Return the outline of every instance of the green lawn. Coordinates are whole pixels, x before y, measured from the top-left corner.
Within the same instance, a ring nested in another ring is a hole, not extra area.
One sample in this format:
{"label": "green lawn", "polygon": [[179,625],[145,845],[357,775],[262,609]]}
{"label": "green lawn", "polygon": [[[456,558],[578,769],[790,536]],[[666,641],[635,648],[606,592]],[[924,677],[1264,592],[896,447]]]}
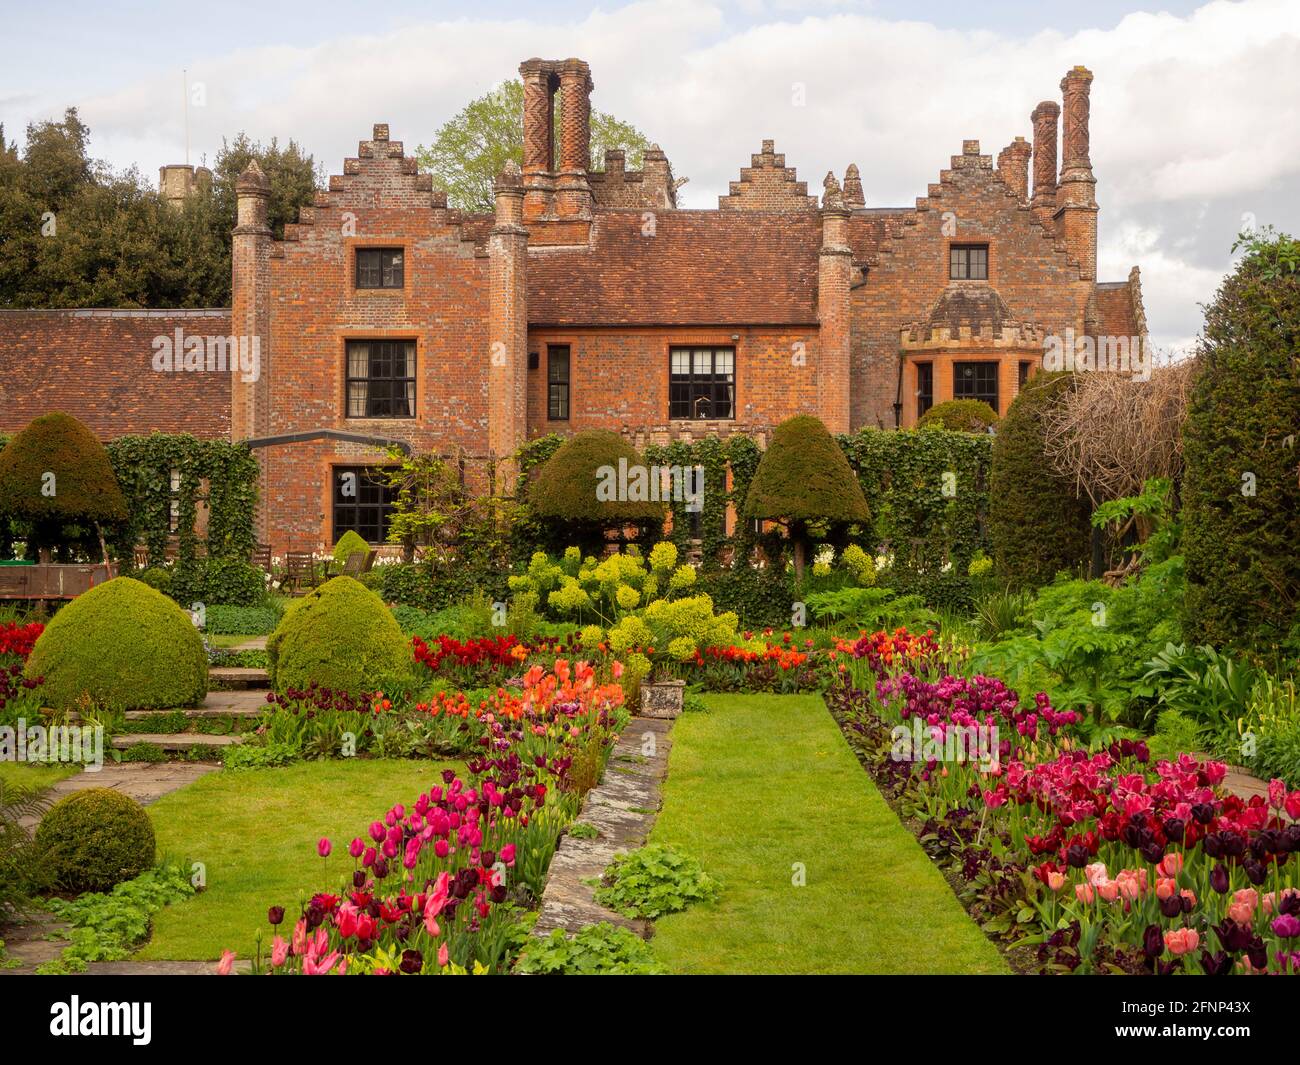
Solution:
{"label": "green lawn", "polygon": [[9,785],[35,786],[43,790],[47,789],[60,781],[81,771],[82,767],[78,764],[56,763],[50,764],[0,761],[0,780]]}
{"label": "green lawn", "polygon": [[[257,930],[267,931],[266,908],[275,903],[295,914],[302,894],[335,887],[352,864],[346,845],[395,802],[411,803],[419,793],[440,782],[440,771],[456,764],[413,760],[335,760],[304,762],[280,769],[213,773],[165,797],[148,808],[155,827],[159,856],[205,864],[207,889],[187,902],[165,908],[156,916],[152,938],[137,957],[172,960],[211,960],[230,947],[242,958],[250,958]],[[327,865],[316,855],[316,842],[327,835],[335,847]]]}
{"label": "green lawn", "polygon": [[[939,872],[883,799],[848,747],[819,696],[728,695],[706,697],[708,713],[685,713],[675,724],[663,807],[651,839],[680,846],[723,882],[721,900],[659,919],[652,945],[661,962],[677,973],[1007,973],[1001,955],[964,911]],[[806,868],[806,886],[793,886],[796,862]]]}

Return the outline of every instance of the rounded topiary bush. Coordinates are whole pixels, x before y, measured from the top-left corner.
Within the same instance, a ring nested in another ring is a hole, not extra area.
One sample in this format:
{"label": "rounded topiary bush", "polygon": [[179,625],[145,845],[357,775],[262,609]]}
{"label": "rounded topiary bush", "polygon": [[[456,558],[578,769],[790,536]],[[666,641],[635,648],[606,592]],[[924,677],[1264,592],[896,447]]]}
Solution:
{"label": "rounded topiary bush", "polygon": [[1090,506],[1080,498],[1072,481],[1054,472],[1044,453],[1044,415],[1066,390],[1074,387],[1075,375],[1067,372],[1036,374],[1022,388],[1003,419],[992,446],[989,492],[989,532],[998,571],[1016,588],[1049,583],[1059,570],[1079,571],[1091,554]]}
{"label": "rounded topiary bush", "polygon": [[370,549],[368,542],[353,530],[347,530],[339,539],[332,550],[332,558],[339,563],[345,563],[351,555],[356,553],[367,554]]}
{"label": "rounded topiary bush", "polygon": [[314,683],[324,688],[356,694],[375,690],[388,683],[406,679],[412,672],[413,657],[411,647],[388,607],[376,594],[350,576],[335,577],[292,604],[267,642],[269,679],[275,690],[304,689]]}
{"label": "rounded topiary bush", "polygon": [[107,891],[153,867],[155,860],[155,837],[151,822],[143,807],[135,800],[112,788],[92,788],[69,795],[50,808],[38,826],[35,837],[36,846],[49,862],[53,879],[61,889],[72,891]]}
{"label": "rounded topiary bush", "polygon": [[[621,459],[627,471],[628,496],[639,495],[633,486],[636,468],[645,468],[644,458],[617,433],[604,430],[593,430],[579,433],[564,443],[537,472],[529,488],[529,501],[538,516],[581,523],[616,524],[663,519],[665,510],[662,502],[635,498],[608,498],[610,485],[617,489],[617,475]],[[614,471],[615,479],[611,481],[609,471]]]}
{"label": "rounded topiary bush", "polygon": [[121,576],[89,590],[60,609],[38,639],[24,669],[28,678],[44,677],[43,698],[48,706],[70,709],[84,693],[100,706],[120,709],[186,707],[201,704],[207,692],[207,655],[189,614],[168,597],[139,581]]}
{"label": "rounded topiary bush", "polygon": [[958,399],[944,402],[930,408],[917,422],[917,428],[936,428],[954,431],[982,433],[998,423],[998,415],[989,404],[982,400],[968,399]]}

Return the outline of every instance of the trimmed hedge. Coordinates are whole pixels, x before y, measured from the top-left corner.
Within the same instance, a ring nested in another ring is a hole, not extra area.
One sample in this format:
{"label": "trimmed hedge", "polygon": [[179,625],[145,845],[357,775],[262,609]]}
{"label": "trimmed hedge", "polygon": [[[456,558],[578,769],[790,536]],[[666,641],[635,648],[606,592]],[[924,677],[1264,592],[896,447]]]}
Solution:
{"label": "trimmed hedge", "polygon": [[742,516],[753,519],[780,519],[794,523],[839,522],[866,522],[871,517],[865,498],[843,452],[820,420],[807,414],[785,420],[777,427],[760,461],[744,503]]}
{"label": "trimmed hedge", "polygon": [[1037,374],[1026,382],[1002,422],[993,442],[990,481],[989,530],[995,562],[1001,575],[1015,588],[1048,584],[1060,570],[1078,573],[1091,556],[1090,506],[1076,494],[1075,485],[1052,470],[1043,452],[1043,414],[1065,390],[1074,387],[1074,375],[1067,372]]}
{"label": "trimmed hedge", "polygon": [[617,433],[604,430],[591,430],[577,434],[563,444],[534,475],[528,489],[528,500],[535,514],[541,518],[605,528],[664,519],[665,509],[663,503],[649,500],[602,499],[600,489],[605,482],[598,473],[603,466],[618,471],[621,460],[630,470],[646,465],[642,456]]}
{"label": "trimmed hedge", "polygon": [[342,564],[354,553],[367,554],[370,549],[369,543],[353,530],[347,530],[333,547],[332,556],[335,562]]}
{"label": "trimmed hedge", "polygon": [[930,408],[916,423],[916,428],[936,428],[962,432],[982,433],[998,423],[998,415],[986,401],[971,399],[954,399],[939,404]]}
{"label": "trimmed hedge", "polygon": [[85,592],[60,609],[37,640],[23,672],[28,678],[44,677],[42,696],[47,705],[61,709],[73,708],[79,697],[87,693],[97,705],[117,709],[187,707],[202,704],[207,690],[207,660],[201,639],[189,615],[166,596],[137,580],[120,576]]}
{"label": "trimmed hedge", "polygon": [[337,576],[292,604],[267,642],[269,683],[277,691],[305,689],[314,683],[321,687],[356,694],[371,692],[396,683],[408,683],[413,671],[413,651],[389,609],[376,594],[351,577]]}
{"label": "trimmed hedge", "polygon": [[185,608],[196,602],[243,607],[255,606],[262,602],[266,594],[266,582],[263,572],[246,561],[236,558],[223,558],[197,559],[179,562],[172,571],[167,593]]}
{"label": "trimmed hedge", "polygon": [[1300,325],[1300,240],[1269,233],[1248,242],[1248,254],[1221,287],[1207,310],[1201,350],[1203,369],[1195,386],[1183,432],[1186,470],[1183,492],[1183,547],[1186,561],[1185,630],[1188,642],[1262,650],[1296,637],[1300,591],[1300,492],[1296,470],[1300,454],[1300,364],[1296,356]]}
{"label": "trimmed hedge", "polygon": [[109,891],[118,884],[136,877],[154,865],[156,848],[154,831],[149,817],[141,804],[118,790],[107,788],[93,788],[73,793],[52,806],[37,827],[35,842],[51,864],[53,878],[60,888],[70,891]]}

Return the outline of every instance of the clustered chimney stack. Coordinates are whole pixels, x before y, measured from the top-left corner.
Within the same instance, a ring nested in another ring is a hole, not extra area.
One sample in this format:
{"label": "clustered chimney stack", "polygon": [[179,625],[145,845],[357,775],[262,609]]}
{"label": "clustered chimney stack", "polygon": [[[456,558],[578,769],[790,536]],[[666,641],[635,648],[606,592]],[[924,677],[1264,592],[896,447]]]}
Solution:
{"label": "clustered chimney stack", "polygon": [[1031,204],[1036,218],[1045,224],[1050,221],[1055,208],[1057,160],[1057,127],[1060,108],[1054,101],[1042,101],[1031,114],[1033,129],[1033,194]]}
{"label": "clustered chimney stack", "polygon": [[[592,197],[588,176],[590,161],[590,95],[593,85],[588,64],[578,59],[556,61],[533,58],[522,63],[519,68],[524,88],[524,152],[523,181],[525,189],[524,213],[527,220],[563,218],[591,218]],[[557,91],[560,95],[559,159],[556,160],[555,99]]]}
{"label": "clustered chimney stack", "polygon": [[1058,235],[1064,240],[1070,253],[1080,262],[1082,277],[1096,280],[1097,226],[1096,182],[1090,162],[1090,90],[1093,74],[1083,66],[1075,66],[1059,83],[1063,96],[1062,166],[1056,198],[1057,210],[1055,214]]}
{"label": "clustered chimney stack", "polygon": [[1029,202],[1029,167],[1031,155],[1031,147],[1022,136],[1018,136],[998,154],[998,173],[1021,202]]}

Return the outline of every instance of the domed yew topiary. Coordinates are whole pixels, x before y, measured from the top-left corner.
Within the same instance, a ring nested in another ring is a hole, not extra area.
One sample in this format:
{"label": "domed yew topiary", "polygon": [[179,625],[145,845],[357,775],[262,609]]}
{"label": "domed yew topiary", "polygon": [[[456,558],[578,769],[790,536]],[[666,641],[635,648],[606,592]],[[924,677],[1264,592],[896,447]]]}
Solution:
{"label": "domed yew topiary", "polygon": [[125,502],[105,449],[85,425],[70,415],[55,411],[35,419],[0,451],[0,514],[32,523],[31,541],[46,561],[49,548],[63,542],[64,525],[95,526],[123,521],[127,515]]}
{"label": "domed yew topiary", "polygon": [[1026,587],[1048,583],[1059,570],[1078,570],[1091,554],[1090,506],[1077,495],[1074,484],[1052,470],[1044,453],[1043,415],[1067,389],[1074,387],[1074,375],[1065,372],[1037,374],[1024,385],[1002,421],[993,442],[990,473],[989,533],[998,570],[1014,587]]}
{"label": "domed yew topiary", "polygon": [[651,499],[650,477],[644,458],[617,433],[604,430],[580,432],[564,443],[537,471],[529,488],[529,500],[536,513],[544,518],[609,526],[664,519],[665,510],[662,502]]}
{"label": "domed yew topiary", "polygon": [[917,428],[931,427],[956,431],[982,433],[998,423],[998,415],[989,404],[982,400],[968,399],[958,399],[944,402],[930,408],[917,422]]}
{"label": "domed yew topiary", "polygon": [[186,707],[202,704],[207,690],[207,655],[190,615],[166,596],[136,579],[119,577],[88,590],[58,611],[38,639],[24,669],[28,678],[44,677],[43,698],[50,707],[71,708],[84,692],[100,706],[125,709]]}
{"label": "domed yew topiary", "polygon": [[374,691],[386,683],[405,680],[412,673],[413,654],[409,643],[389,609],[377,595],[352,578],[339,575],[292,604],[267,642],[270,681],[275,690],[304,689],[315,683],[320,687],[357,694]]}
{"label": "domed yew topiary", "polygon": [[809,543],[809,525],[816,523],[861,523],[869,520],[870,513],[859,483],[842,450],[820,420],[812,416],[802,415],[788,419],[777,427],[753,477],[743,507],[743,517],[778,521],[786,527],[794,548],[796,579],[802,580]]}
{"label": "domed yew topiary", "polygon": [[93,788],[73,793],[51,807],[37,828],[34,842],[50,863],[52,875],[59,887],[69,891],[109,891],[117,884],[134,878],[152,867],[155,861],[155,835],[150,819],[140,803],[119,791],[108,788]]}
{"label": "domed yew topiary", "polygon": [[347,530],[339,539],[332,550],[332,558],[339,563],[344,563],[353,554],[358,553],[365,554],[369,552],[369,543],[353,530]]}

